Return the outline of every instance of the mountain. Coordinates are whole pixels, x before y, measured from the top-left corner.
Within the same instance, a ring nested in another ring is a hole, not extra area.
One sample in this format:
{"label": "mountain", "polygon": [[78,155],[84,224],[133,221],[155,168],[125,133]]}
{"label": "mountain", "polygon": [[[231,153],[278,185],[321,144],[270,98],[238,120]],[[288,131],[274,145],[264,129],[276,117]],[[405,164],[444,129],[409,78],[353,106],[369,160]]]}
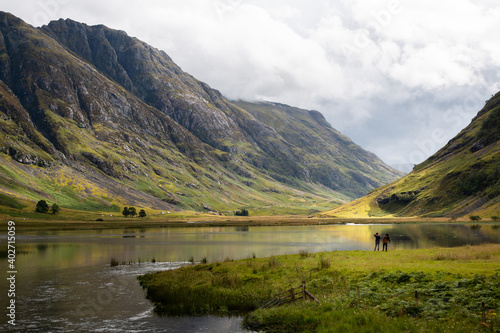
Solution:
{"label": "mountain", "polygon": [[328,187],[336,190],[353,198],[366,194],[366,189],[379,187],[383,184],[388,183],[396,176],[403,175],[387,166],[373,154],[364,150],[349,139],[337,131],[329,124],[321,113],[313,110],[307,111],[277,103],[254,103],[238,101],[233,103],[248,112],[259,121],[274,129],[292,148],[286,153],[289,159],[300,163],[304,176],[314,182],[319,182]]}
{"label": "mountain", "polygon": [[417,165],[412,172],[401,179],[373,191],[366,196],[350,203],[325,213],[326,216],[352,217],[381,216],[394,216],[459,217],[471,214],[489,218],[500,214],[500,92],[491,98],[472,120],[470,124],[440,150],[421,164]]}
{"label": "mountain", "polygon": [[158,210],[229,210],[245,207],[268,213],[313,212],[324,206],[351,200],[400,176],[399,172],[385,165],[374,155],[364,150],[331,127],[320,113],[272,103],[229,102],[218,91],[181,70],[167,54],[121,31],[110,29],[102,25],[90,26],[70,20],[54,21],[40,28],[34,28],[11,14],[0,12],[0,204],[14,209],[31,205],[40,199],[58,203],[61,207],[79,210],[119,211],[120,206],[133,205]]}

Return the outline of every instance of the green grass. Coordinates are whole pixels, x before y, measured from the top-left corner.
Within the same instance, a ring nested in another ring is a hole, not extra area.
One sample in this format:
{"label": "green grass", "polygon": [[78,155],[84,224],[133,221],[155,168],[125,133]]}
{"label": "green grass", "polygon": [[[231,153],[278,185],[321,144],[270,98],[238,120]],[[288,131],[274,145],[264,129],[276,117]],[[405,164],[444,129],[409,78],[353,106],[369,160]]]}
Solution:
{"label": "green grass", "polygon": [[[147,297],[153,302],[158,313],[174,315],[187,315],[247,313],[244,323],[253,330],[271,332],[378,332],[382,328],[387,331],[428,332],[472,332],[486,329],[487,324],[492,331],[498,330],[500,323],[492,313],[482,325],[481,302],[485,303],[487,312],[500,306],[500,245],[483,245],[454,248],[440,248],[416,250],[399,250],[387,252],[355,251],[289,255],[266,258],[257,258],[189,266],[176,270],[150,274],[139,277],[140,282],[147,291]],[[321,303],[300,300],[295,303],[271,309],[258,309],[278,293],[301,285],[301,281],[305,281],[307,290],[319,299]],[[418,305],[414,292],[418,291]],[[357,294],[358,289],[360,295],[359,304]]]}
{"label": "green grass", "polygon": [[5,206],[10,208],[21,209],[25,208],[26,206],[14,198],[10,196],[0,193],[0,206]]}

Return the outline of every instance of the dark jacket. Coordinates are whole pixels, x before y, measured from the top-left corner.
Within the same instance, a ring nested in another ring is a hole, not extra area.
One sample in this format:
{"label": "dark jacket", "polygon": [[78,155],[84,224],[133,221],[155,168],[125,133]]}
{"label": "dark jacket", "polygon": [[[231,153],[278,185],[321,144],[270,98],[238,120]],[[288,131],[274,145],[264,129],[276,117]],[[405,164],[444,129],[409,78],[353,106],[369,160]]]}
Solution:
{"label": "dark jacket", "polygon": [[388,235],[385,235],[383,238],[383,244],[388,244],[390,241],[390,239]]}

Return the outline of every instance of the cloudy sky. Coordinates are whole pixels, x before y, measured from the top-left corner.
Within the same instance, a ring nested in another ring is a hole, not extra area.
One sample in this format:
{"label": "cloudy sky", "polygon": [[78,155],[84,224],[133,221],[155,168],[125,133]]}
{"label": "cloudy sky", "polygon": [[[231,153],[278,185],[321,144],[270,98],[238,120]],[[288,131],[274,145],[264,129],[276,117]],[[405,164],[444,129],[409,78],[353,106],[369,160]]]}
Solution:
{"label": "cloudy sky", "polygon": [[92,25],[99,24],[122,30],[168,53],[182,69],[219,90],[229,99],[267,100],[320,111],[332,125],[364,148],[375,153],[387,163],[398,168],[419,163],[442,146],[466,126],[488,98],[500,89],[500,3],[496,0],[471,1],[467,0],[308,0],[154,0],[146,1],[118,0],[26,0],[20,1],[0,0],[1,10],[10,12],[37,27],[55,19],[69,18]]}

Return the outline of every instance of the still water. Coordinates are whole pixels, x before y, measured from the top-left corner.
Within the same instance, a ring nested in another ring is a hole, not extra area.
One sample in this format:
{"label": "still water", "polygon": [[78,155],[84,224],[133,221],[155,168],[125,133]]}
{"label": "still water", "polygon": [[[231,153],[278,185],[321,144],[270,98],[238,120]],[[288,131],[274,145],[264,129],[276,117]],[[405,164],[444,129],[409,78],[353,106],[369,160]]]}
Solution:
{"label": "still water", "polygon": [[[431,224],[379,225],[346,225],[255,227],[185,227],[60,231],[18,231],[16,235],[16,327],[7,324],[8,288],[7,274],[8,268],[6,226],[3,222],[0,240],[0,269],[4,277],[0,281],[0,331],[49,332],[247,332],[240,328],[241,317],[159,317],[154,315],[153,308],[136,280],[137,276],[145,273],[175,268],[188,264],[192,257],[196,262],[206,258],[208,262],[297,253],[304,250],[310,252],[356,250],[373,250],[373,235],[376,231],[382,234],[389,233],[392,241],[388,250],[426,248],[437,246],[449,247],[469,244],[500,243],[500,226],[488,224],[467,225]],[[110,267],[111,257],[131,264]]]}

